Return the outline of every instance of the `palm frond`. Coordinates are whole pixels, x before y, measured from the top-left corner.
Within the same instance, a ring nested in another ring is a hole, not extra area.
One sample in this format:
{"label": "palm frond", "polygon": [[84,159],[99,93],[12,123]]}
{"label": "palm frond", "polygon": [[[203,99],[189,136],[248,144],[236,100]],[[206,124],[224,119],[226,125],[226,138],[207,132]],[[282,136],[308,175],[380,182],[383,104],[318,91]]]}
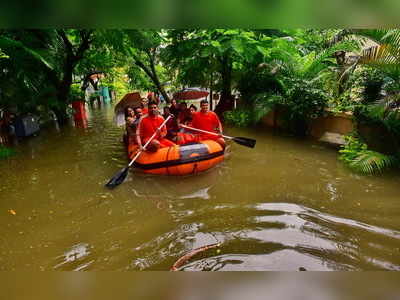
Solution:
{"label": "palm frond", "polygon": [[9,38],[4,36],[0,36],[0,46],[5,52],[7,54],[17,62],[21,64],[25,64],[28,60],[33,59],[41,64],[48,69],[53,70],[54,68],[50,62],[44,58],[44,57],[34,50],[27,47],[20,42]]}
{"label": "palm frond", "polygon": [[351,162],[349,164],[350,167],[355,170],[364,174],[374,174],[383,172],[385,170],[399,165],[399,161],[398,157],[386,155],[378,152],[367,150],[363,150],[365,151],[360,152],[358,156]]}

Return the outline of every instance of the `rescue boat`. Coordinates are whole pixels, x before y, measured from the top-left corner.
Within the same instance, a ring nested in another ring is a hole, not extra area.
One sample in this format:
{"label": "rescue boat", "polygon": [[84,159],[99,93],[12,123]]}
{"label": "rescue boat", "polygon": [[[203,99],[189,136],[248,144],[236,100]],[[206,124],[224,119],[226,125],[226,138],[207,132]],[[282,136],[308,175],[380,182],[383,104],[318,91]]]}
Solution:
{"label": "rescue boat", "polygon": [[[213,167],[224,160],[224,149],[216,142],[212,140],[207,140],[197,143],[193,143],[182,145],[175,145],[171,147],[162,148],[154,153],[143,151],[133,164],[137,168],[146,173],[161,175],[187,175],[194,174],[205,171]],[[134,144],[130,144],[128,147],[128,157],[131,161],[138,151],[138,146]]]}

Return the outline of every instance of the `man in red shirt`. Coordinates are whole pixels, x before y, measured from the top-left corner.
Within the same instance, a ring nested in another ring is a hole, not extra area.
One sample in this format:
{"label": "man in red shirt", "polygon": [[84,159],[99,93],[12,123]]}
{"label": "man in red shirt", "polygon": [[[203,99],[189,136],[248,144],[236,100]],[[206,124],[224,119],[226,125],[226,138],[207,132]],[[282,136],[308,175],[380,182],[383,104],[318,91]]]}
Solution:
{"label": "man in red shirt", "polygon": [[154,133],[157,132],[156,136],[153,139],[148,146],[147,150],[151,152],[156,152],[159,148],[168,147],[175,145],[174,143],[164,137],[167,135],[167,130],[165,124],[160,130],[158,129],[164,121],[163,117],[159,115],[158,107],[155,101],[150,101],[148,107],[148,115],[141,118],[137,127],[136,135],[138,144],[141,150]]}
{"label": "man in red shirt", "polygon": [[[217,133],[222,135],[222,126],[220,121],[218,117],[214,112],[210,111],[207,100],[202,100],[200,103],[200,111],[193,114],[192,127],[203,130]],[[198,141],[205,140],[214,140],[220,144],[225,149],[225,143],[224,139],[220,136],[213,135],[209,134],[198,134]]]}

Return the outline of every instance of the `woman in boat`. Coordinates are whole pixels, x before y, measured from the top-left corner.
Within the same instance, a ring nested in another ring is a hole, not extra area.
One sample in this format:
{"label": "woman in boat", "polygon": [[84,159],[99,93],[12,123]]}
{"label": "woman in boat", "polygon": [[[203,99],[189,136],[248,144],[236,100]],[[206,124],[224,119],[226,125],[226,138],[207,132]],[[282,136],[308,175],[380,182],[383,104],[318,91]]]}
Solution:
{"label": "woman in boat", "polygon": [[181,104],[180,102],[180,111],[178,117],[178,125],[180,124],[184,124],[191,120],[191,115],[190,111],[187,106],[187,104],[186,102],[182,102]]}
{"label": "woman in boat", "polygon": [[189,108],[190,114],[190,118],[189,118],[187,123],[184,125],[191,126],[192,126],[193,117],[194,115],[197,111],[197,107],[193,104],[191,104]]}
{"label": "woman in boat", "polygon": [[[182,128],[180,128],[176,140],[178,145],[182,145],[190,143],[197,142],[196,135],[196,133],[188,129]],[[183,115],[178,125],[178,126],[182,124],[188,126],[192,126],[192,122],[194,114],[196,113],[197,109],[195,105],[191,104],[185,115]]]}
{"label": "woman in boat", "polygon": [[174,115],[175,119],[177,119],[179,114],[180,110],[175,99],[172,99],[171,102],[171,104],[169,108],[170,112],[170,113]]}
{"label": "woman in boat", "polygon": [[133,107],[128,107],[125,109],[126,123],[126,129],[127,133],[128,141],[129,144],[134,143],[136,143],[136,131],[138,123],[142,115],[142,111],[141,107],[131,108]]}

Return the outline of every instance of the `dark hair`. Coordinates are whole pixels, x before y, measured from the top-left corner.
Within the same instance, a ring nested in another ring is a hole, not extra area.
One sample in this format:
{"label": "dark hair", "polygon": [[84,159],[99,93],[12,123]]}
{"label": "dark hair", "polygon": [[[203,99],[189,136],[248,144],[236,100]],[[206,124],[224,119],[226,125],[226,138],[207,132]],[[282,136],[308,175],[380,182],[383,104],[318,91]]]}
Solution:
{"label": "dark hair", "polygon": [[126,106],[124,109],[125,118],[127,118],[129,116],[128,113],[128,109],[132,109],[134,112],[134,108],[130,106]]}
{"label": "dark hair", "polygon": [[190,108],[194,108],[195,111],[197,111],[197,107],[195,105],[191,104],[189,108],[190,110]]}
{"label": "dark hair", "polygon": [[135,107],[134,110],[135,115],[137,113],[137,109],[142,109],[142,107],[138,106],[140,107]]}
{"label": "dark hair", "polygon": [[149,108],[152,104],[153,105],[159,106],[158,105],[156,101],[149,101],[148,106]]}
{"label": "dark hair", "polygon": [[208,101],[206,100],[201,100],[200,103],[200,105],[204,104],[208,104]]}

